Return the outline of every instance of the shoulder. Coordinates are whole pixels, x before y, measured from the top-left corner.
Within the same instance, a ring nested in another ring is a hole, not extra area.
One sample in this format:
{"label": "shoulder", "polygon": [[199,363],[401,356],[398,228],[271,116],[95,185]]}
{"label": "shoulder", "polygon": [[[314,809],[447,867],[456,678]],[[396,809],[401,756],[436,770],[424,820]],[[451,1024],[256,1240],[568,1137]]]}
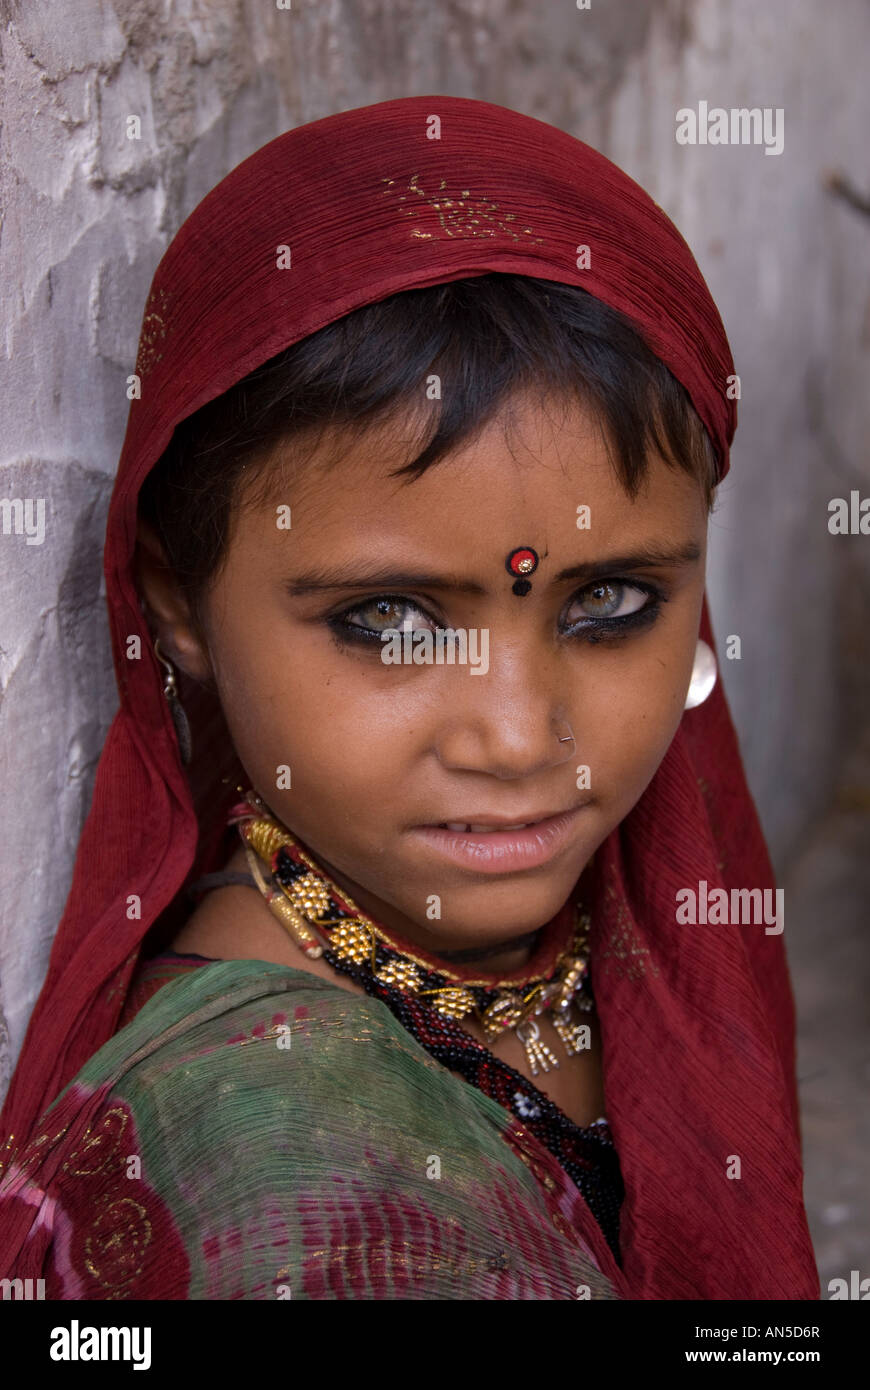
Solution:
{"label": "shoulder", "polygon": [[[498,1296],[512,1242],[504,1234],[507,1219],[554,1232],[537,1186],[505,1140],[508,1118],[502,1108],[427,1055],[379,1000],[355,997],[305,972],[256,961],[222,961],[170,982],[82,1070],[66,1096],[73,1122],[51,1142],[53,1174],[38,1221],[55,1235],[46,1267],[52,1297],[227,1299],[322,1298],[486,1298]],[[518,1297],[562,1297],[564,1281],[533,1261],[514,1270]]]}
{"label": "shoulder", "polygon": [[79,1077],[88,1086],[110,1083],[114,1093],[164,1095],[187,1107],[189,1124],[195,1119],[197,1105],[212,1106],[215,1086],[225,1086],[226,1107],[233,1108],[236,1092],[229,1087],[242,1077],[245,1095],[258,1091],[262,1115],[292,1094],[297,1116],[308,1097],[321,1111],[338,1110],[368,1090],[381,1096],[406,1086],[450,1093],[469,1088],[422,1049],[384,1004],[362,992],[352,993],[308,971],[257,960],[214,961],[169,979],[141,1008],[135,1017],[90,1060]]}

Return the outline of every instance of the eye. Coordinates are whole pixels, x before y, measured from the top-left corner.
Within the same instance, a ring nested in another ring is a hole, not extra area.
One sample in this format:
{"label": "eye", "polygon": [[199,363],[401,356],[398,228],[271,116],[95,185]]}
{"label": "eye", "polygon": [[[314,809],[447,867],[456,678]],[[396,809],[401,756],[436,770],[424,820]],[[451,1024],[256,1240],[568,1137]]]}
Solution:
{"label": "eye", "polygon": [[585,619],[596,621],[625,618],[639,611],[650,601],[650,590],[614,580],[596,582],[588,586],[575,597],[567,613],[567,624],[571,626]]}
{"label": "eye", "polygon": [[402,630],[406,624],[411,630],[434,629],[437,625],[425,615],[418,605],[407,599],[398,596],[382,595],[345,611],[330,620],[333,626],[352,635],[367,634],[378,636],[390,629]]}

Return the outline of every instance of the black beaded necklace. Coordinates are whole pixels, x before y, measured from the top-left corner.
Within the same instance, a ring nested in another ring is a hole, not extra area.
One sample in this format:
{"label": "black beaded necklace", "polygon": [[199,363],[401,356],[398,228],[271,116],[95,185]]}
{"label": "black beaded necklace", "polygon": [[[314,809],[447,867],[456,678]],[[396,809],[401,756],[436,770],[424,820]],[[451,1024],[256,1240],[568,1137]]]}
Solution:
{"label": "black beaded necklace", "polygon": [[391,944],[387,933],[338,888],[253,792],[229,813],[244,842],[254,882],[297,945],[311,958],[321,958],[387,1006],[402,1025],[431,1056],[507,1109],[553,1154],[583,1194],[618,1261],[619,1213],[625,1190],[609,1127],[603,1118],[587,1128],[576,1125],[539,1088],[473,1038],[459,1021],[473,1013],[493,1038],[511,1026],[525,1045],[533,1075],[559,1063],[539,1038],[533,1014],[561,1004],[561,1013],[553,1012],[553,1022],[568,1052],[580,1051],[578,1025],[568,1021],[565,1004],[575,1003],[585,1012],[594,1006],[587,958],[588,920],[580,913],[571,947],[557,960],[551,980],[530,979],[525,986],[506,989],[489,981],[470,981]]}

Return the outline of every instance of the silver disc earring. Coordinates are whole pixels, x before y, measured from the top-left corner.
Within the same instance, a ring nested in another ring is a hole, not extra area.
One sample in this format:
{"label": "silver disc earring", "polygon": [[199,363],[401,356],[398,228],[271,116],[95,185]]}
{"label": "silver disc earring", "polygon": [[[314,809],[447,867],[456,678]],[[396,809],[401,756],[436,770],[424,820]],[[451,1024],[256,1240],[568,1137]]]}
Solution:
{"label": "silver disc earring", "polygon": [[689,709],[699,706],[709,697],[716,683],[718,673],[715,656],[709,645],[700,638],[696,646],[696,650],[691,677],[684,708]]}

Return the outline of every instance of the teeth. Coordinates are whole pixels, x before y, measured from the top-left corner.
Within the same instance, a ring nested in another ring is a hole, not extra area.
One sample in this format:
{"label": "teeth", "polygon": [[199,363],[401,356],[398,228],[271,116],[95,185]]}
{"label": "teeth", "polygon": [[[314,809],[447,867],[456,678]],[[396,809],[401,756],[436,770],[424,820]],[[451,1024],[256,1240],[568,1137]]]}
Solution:
{"label": "teeth", "polygon": [[527,823],[514,824],[516,825],[502,826],[470,825],[471,832],[488,832],[518,830],[524,828]]}
{"label": "teeth", "polygon": [[528,823],[519,823],[514,825],[504,826],[496,826],[476,824],[458,823],[446,823],[446,829],[457,832],[490,833],[502,830],[517,830],[525,828]]}

